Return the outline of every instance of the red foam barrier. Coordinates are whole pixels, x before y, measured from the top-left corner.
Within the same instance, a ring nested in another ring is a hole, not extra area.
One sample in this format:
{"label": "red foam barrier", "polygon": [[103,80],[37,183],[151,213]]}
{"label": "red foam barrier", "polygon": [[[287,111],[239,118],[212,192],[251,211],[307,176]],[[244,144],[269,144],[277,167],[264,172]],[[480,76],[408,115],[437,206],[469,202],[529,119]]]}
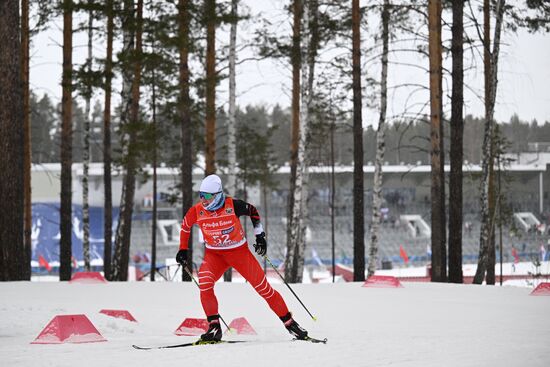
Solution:
{"label": "red foam barrier", "polygon": [[106,280],[101,273],[97,272],[80,272],[73,274],[71,279],[69,283],[86,283],[93,284],[100,283],[104,283],[108,282]]}
{"label": "red foam barrier", "polygon": [[103,310],[98,311],[101,313],[112,317],[125,319],[133,322],[137,322],[137,321],[132,315],[129,311],[125,310],[101,309]]}
{"label": "red foam barrier", "polygon": [[336,274],[334,275],[341,275],[343,279],[347,282],[353,282],[353,269],[350,268],[339,264],[336,264],[334,273]]}
{"label": "red foam barrier", "polygon": [[229,325],[229,328],[233,331],[234,331],[238,334],[250,335],[254,335],[258,334],[256,332],[250,324],[244,317],[234,319]]}
{"label": "red foam barrier", "polygon": [[176,330],[174,333],[177,335],[188,336],[195,336],[200,335],[204,333],[208,330],[209,324],[206,319],[190,318],[186,318],[182,323]]}
{"label": "red foam barrier", "polygon": [[535,296],[550,296],[550,282],[541,282],[530,294],[530,295]]}
{"label": "red foam barrier", "polygon": [[51,320],[31,344],[51,344],[74,343],[81,343],[102,342],[107,341],[99,332],[87,317],[81,313],[77,315],[57,315]]}
{"label": "red foam barrier", "polygon": [[371,276],[364,282],[363,287],[380,288],[395,288],[404,287],[401,283],[397,278],[393,276],[388,276],[375,275]]}

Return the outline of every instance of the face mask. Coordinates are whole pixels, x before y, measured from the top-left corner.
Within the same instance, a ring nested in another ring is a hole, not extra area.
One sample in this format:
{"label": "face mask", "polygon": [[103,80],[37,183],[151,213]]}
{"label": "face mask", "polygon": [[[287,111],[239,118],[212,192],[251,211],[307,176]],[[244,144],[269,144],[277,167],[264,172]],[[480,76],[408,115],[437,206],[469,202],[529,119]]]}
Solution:
{"label": "face mask", "polygon": [[213,195],[216,195],[214,199],[205,209],[210,211],[214,211],[218,209],[223,205],[225,200],[225,196],[223,192],[220,192]]}

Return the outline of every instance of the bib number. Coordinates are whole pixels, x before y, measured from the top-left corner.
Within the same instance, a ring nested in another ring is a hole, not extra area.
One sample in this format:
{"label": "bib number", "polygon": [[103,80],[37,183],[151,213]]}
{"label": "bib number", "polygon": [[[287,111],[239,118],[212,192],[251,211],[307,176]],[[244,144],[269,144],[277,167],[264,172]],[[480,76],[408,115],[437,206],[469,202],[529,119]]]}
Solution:
{"label": "bib number", "polygon": [[226,244],[229,240],[230,237],[229,234],[224,234],[220,236],[212,236],[215,242],[215,245],[222,245]]}

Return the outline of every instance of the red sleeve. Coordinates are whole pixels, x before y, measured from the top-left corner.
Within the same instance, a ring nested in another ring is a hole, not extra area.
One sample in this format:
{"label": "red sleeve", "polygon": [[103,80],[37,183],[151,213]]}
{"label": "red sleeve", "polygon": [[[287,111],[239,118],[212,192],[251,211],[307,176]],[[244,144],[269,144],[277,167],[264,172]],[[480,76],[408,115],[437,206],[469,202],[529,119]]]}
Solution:
{"label": "red sleeve", "polygon": [[182,222],[180,233],[180,244],[179,249],[188,249],[188,243],[191,231],[191,227],[195,224],[197,219],[196,210],[194,206],[189,209],[184,218]]}

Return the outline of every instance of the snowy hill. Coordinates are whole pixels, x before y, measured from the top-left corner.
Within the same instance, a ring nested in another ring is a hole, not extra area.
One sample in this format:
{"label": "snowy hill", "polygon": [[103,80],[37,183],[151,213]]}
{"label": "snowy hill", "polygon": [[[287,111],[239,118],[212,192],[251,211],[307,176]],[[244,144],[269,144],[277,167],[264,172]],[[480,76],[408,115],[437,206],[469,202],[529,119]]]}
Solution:
{"label": "snowy hill", "polygon": [[[296,318],[313,336],[329,338],[327,345],[293,342],[280,322],[247,283],[218,283],[216,289],[220,304],[220,312],[227,322],[238,317],[246,317],[257,332],[256,336],[225,335],[226,339],[252,339],[251,343],[147,351],[133,350],[131,344],[150,345],[176,344],[191,341],[196,337],[175,336],[173,332],[186,317],[203,317],[195,284],[135,282],[100,284],[73,284],[54,282],[13,282],[0,284],[0,358],[2,366],[286,366],[441,366],[550,366],[548,343],[550,339],[550,297],[529,297],[530,288],[418,283],[404,283],[404,288],[392,289],[363,288],[361,283],[301,284],[292,286],[319,321],[313,322],[283,284],[274,285],[282,294]],[[32,341],[56,314],[86,314],[108,342],[83,344],[31,345]],[[116,319],[97,313],[103,308],[130,310],[139,323]]]}

